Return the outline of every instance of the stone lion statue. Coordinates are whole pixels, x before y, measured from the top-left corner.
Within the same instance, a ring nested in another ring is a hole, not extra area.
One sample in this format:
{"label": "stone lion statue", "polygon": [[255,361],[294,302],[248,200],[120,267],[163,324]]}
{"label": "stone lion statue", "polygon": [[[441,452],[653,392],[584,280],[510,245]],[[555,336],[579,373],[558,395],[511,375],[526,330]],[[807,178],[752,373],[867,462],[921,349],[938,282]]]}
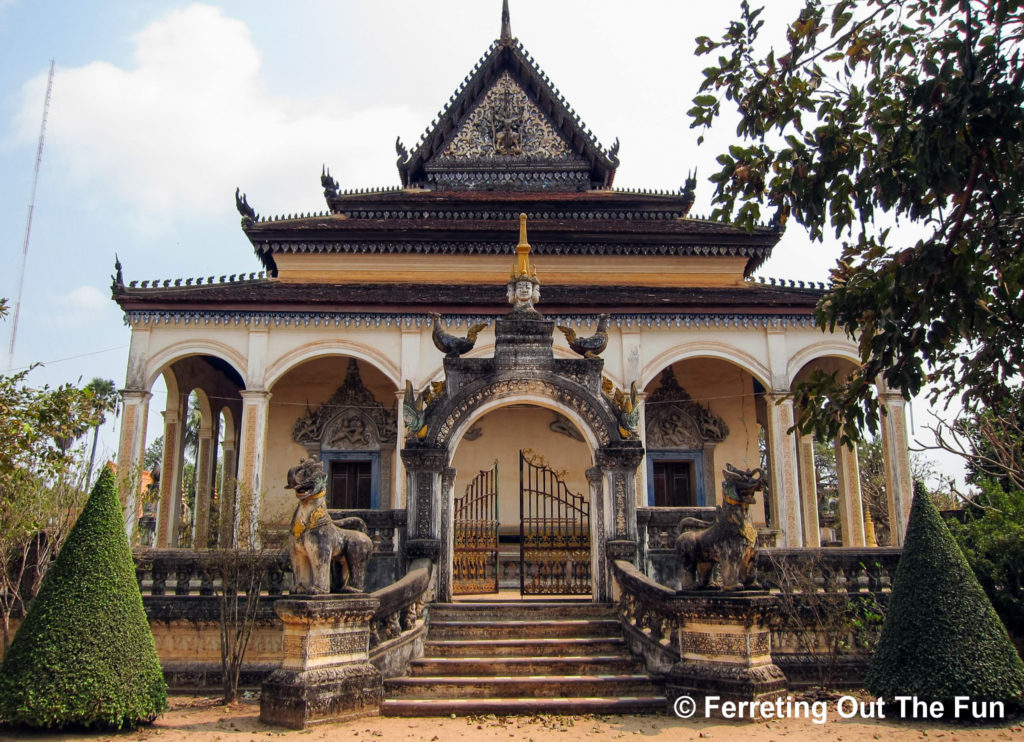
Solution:
{"label": "stone lion statue", "polygon": [[[703,530],[692,530],[681,533],[676,542],[676,548],[684,578],[684,586],[690,589],[705,589],[718,586],[713,579],[714,573],[718,573],[721,588],[728,590],[742,589],[752,583],[757,552],[756,541],[757,534],[749,515],[749,506],[754,503],[754,493],[765,490],[764,472],[760,469],[740,470],[727,463],[722,487],[723,501],[716,514],[715,520],[710,523],[694,518],[682,518],[679,529],[699,527]],[[687,585],[686,575],[691,584]]]}
{"label": "stone lion statue", "polygon": [[322,462],[304,458],[301,463],[289,470],[286,488],[294,490],[299,502],[292,519],[289,537],[289,548],[294,580],[291,592],[295,594],[325,594],[331,592],[331,564],[338,561],[343,569],[342,589],[346,592],[362,592],[373,544],[366,532],[366,525],[360,518],[352,517],[333,521],[328,512],[325,503],[326,478]]}

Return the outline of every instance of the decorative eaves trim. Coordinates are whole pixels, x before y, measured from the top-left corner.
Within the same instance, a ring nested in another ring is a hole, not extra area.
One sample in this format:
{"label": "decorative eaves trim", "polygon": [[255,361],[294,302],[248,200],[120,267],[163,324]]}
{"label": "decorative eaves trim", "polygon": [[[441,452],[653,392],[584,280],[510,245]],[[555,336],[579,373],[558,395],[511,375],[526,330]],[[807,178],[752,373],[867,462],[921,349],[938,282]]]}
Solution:
{"label": "decorative eaves trim", "polygon": [[[418,328],[430,326],[430,320],[426,314],[392,313],[312,312],[280,312],[227,310],[223,311],[205,310],[132,310],[125,313],[125,324],[132,326],[251,326],[299,328],[313,327]],[[792,314],[631,313],[612,316],[609,324],[620,328],[761,329],[812,328],[816,326],[813,316]],[[596,326],[597,314],[548,315],[558,324],[587,328]],[[461,327],[493,320],[500,315],[476,314],[450,317],[445,320],[447,327]]]}

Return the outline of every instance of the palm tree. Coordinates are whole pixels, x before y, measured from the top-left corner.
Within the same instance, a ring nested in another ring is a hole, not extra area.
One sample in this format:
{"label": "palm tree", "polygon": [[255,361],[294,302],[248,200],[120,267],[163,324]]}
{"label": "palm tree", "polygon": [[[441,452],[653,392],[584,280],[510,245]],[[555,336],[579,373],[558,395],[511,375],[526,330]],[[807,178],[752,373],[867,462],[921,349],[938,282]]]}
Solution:
{"label": "palm tree", "polygon": [[93,394],[96,413],[95,423],[93,428],[94,434],[86,477],[86,487],[90,484],[96,454],[99,428],[106,422],[106,413],[112,413],[115,419],[119,416],[121,397],[113,380],[94,377],[84,388]]}

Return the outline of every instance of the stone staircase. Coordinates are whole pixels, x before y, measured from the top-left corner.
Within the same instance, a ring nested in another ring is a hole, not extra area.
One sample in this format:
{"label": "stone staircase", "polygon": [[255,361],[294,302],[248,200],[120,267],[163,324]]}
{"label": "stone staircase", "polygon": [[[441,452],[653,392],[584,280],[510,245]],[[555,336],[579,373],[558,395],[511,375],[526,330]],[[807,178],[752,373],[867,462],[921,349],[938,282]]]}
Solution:
{"label": "stone staircase", "polygon": [[651,679],[625,645],[617,617],[611,605],[555,600],[549,601],[432,604],[429,609],[430,624],[423,657],[413,661],[408,676],[386,680],[381,714],[397,716],[552,713],[638,714],[665,712],[666,702],[660,683]]}

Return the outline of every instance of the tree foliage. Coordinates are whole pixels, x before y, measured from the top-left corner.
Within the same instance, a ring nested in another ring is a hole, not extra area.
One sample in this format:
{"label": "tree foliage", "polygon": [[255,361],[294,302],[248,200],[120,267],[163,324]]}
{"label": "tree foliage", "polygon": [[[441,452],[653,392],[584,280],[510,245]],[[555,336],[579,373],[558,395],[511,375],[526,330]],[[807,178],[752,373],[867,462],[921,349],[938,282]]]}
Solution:
{"label": "tree foliage", "polygon": [[[26,382],[31,369],[10,375],[0,375],[0,540],[0,624],[5,648],[10,641],[11,619],[23,615],[47,568],[73,524],[84,501],[81,450],[72,444],[99,420],[99,405],[95,393],[68,384],[53,388],[34,388]],[[4,315],[4,302],[0,299],[0,318]]]}
{"label": "tree foliage", "polygon": [[47,573],[39,593],[0,666],[0,720],[10,724],[49,728],[94,727],[119,729],[150,721],[166,708],[166,687],[135,575],[135,570],[111,468],[104,467],[87,503],[52,567]]}
{"label": "tree foliage", "polygon": [[963,521],[952,521],[949,525],[975,575],[1020,651],[1024,649],[1024,490],[1008,488],[998,481],[980,481],[980,492],[975,494],[970,505],[964,508]]}
{"label": "tree foliage", "polygon": [[[860,429],[877,430],[879,415],[874,384],[878,376],[909,399],[931,381],[936,398],[962,394],[968,404],[998,401],[1024,361],[1024,250],[1020,249],[1024,225],[1024,8],[1014,0],[839,0],[809,0],[787,29],[783,53],[761,47],[762,12],[746,4],[720,40],[697,39],[698,55],[719,55],[709,68],[690,113],[694,127],[712,126],[725,104],[738,110],[740,143],[721,155],[715,175],[715,215],[752,226],[765,212],[780,224],[793,217],[818,241],[830,230],[845,240],[842,256],[832,275],[833,287],[816,308],[817,323],[828,332],[840,328],[857,339],[862,365],[846,380],[819,373],[797,387],[801,430],[854,441]],[[925,235],[913,244],[895,244],[888,229],[893,222],[910,221]]]}

